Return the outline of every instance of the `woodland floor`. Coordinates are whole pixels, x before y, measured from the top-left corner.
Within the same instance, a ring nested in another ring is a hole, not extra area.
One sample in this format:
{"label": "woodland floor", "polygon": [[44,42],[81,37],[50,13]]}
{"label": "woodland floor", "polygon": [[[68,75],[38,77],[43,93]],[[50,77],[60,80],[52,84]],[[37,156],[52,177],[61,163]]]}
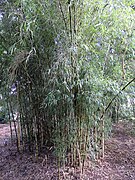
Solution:
{"label": "woodland floor", "polygon": [[[119,123],[113,126],[112,137],[106,141],[105,150],[105,156],[104,160],[100,160],[96,162],[87,162],[84,169],[84,174],[80,175],[79,169],[75,171],[73,168],[67,168],[63,170],[61,169],[60,173],[62,178],[60,179],[71,180],[135,180],[135,127],[130,123],[119,122]],[[47,158],[45,155],[39,158],[38,162],[35,161],[33,155],[28,153],[20,154],[17,153],[15,146],[11,146],[10,139],[10,133],[8,124],[0,124],[0,180],[57,180],[57,172],[55,163],[51,162],[54,160],[51,158]]]}

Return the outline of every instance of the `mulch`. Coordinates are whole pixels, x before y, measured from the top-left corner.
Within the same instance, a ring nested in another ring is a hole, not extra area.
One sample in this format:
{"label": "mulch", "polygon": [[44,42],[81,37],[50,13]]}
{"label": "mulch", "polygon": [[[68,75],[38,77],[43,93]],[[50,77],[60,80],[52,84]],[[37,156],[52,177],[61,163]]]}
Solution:
{"label": "mulch", "polygon": [[[105,145],[105,158],[94,162],[89,161],[91,160],[86,161],[83,174],[82,175],[80,169],[76,169],[69,167],[61,168],[60,173],[61,179],[70,180],[135,180],[135,128],[132,123],[120,122],[113,126],[113,130],[111,138],[107,139]],[[10,135],[10,131],[9,124],[0,124],[0,180],[58,180],[58,174],[54,158],[50,156],[48,158],[48,154],[42,154],[37,163],[36,159],[33,154],[26,152],[22,154],[19,154],[16,149],[16,146],[11,144]]]}

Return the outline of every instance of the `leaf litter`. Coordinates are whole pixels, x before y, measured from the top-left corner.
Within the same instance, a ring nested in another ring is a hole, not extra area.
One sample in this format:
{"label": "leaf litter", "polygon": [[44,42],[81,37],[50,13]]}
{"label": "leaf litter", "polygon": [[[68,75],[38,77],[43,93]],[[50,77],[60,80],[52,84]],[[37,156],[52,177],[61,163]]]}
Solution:
{"label": "leaf litter", "polygon": [[[119,122],[113,126],[112,136],[106,141],[105,146],[105,155],[104,159],[100,159],[97,161],[93,162],[89,160],[86,161],[83,174],[82,175],[79,168],[75,169],[71,167],[60,168],[60,174],[61,180],[120,180],[135,180],[135,136],[134,127],[132,123]],[[11,145],[9,124],[0,124],[0,180],[58,180],[58,172],[56,166],[56,161],[54,157],[46,153],[41,155],[37,162],[34,156],[30,153],[26,152],[22,154],[19,154],[16,149],[15,145]]]}

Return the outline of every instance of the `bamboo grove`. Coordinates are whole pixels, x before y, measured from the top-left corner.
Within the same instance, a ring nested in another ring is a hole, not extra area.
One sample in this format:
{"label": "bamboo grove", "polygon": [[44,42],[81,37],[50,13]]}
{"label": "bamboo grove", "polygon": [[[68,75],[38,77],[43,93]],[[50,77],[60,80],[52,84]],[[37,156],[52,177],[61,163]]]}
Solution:
{"label": "bamboo grove", "polygon": [[[6,68],[2,71],[4,94],[5,99],[9,113],[9,119],[13,120],[16,134],[17,150],[21,152],[27,149],[35,154],[37,158],[44,148],[48,147],[53,149],[58,159],[59,165],[64,165],[79,166],[83,168],[85,161],[88,157],[93,160],[104,157],[104,143],[106,135],[109,133],[109,126],[111,126],[111,115],[112,109],[118,110],[121,100],[119,94],[126,83],[131,81],[133,84],[134,78],[133,67],[135,35],[133,22],[135,13],[130,3],[123,1],[119,2],[111,1],[92,1],[70,0],[66,2],[61,0],[54,1],[44,0],[37,1],[35,0],[19,0],[11,4],[7,3],[2,21],[3,32],[1,38],[3,43],[1,49],[3,50],[2,61]],[[16,122],[14,115],[17,111],[17,115]],[[11,136],[13,136],[12,131],[12,122],[11,125]]]}

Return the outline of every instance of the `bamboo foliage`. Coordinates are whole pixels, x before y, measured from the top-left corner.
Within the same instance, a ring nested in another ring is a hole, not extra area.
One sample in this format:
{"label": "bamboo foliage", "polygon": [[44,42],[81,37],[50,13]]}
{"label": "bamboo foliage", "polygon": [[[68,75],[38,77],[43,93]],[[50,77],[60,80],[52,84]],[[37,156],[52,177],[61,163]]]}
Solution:
{"label": "bamboo foliage", "polygon": [[[9,93],[15,87],[15,93],[9,96],[8,105],[13,119],[16,136],[18,151],[29,149],[29,151],[34,152],[36,159],[44,147],[53,148],[57,156],[58,161],[57,163],[59,168],[62,165],[80,166],[82,170],[88,157],[93,160],[104,157],[104,144],[106,127],[108,116],[104,114],[110,106],[111,98],[119,95],[121,77],[126,77],[118,57],[120,53],[119,48],[120,42],[122,38],[120,32],[126,25],[119,25],[120,22],[115,19],[119,14],[119,9],[115,9],[112,2],[108,4],[101,0],[100,3],[93,1],[68,0],[68,2],[62,1],[49,1],[21,0],[19,6],[19,14],[17,14],[20,18],[16,26],[20,30],[16,37],[19,40],[10,49],[12,52],[12,60],[8,67],[8,74],[10,78],[7,80]],[[127,50],[131,43],[123,43],[124,53],[123,62],[128,61],[127,54]],[[15,123],[13,110],[14,111],[19,113]],[[110,24],[108,30],[107,27],[111,20],[114,26]],[[117,39],[115,36],[117,33],[121,37]],[[119,76],[120,82],[115,81]],[[17,107],[13,108],[13,101]],[[115,53],[109,52],[113,49]],[[128,14],[131,11],[127,9]],[[15,12],[18,13],[17,9]]]}

